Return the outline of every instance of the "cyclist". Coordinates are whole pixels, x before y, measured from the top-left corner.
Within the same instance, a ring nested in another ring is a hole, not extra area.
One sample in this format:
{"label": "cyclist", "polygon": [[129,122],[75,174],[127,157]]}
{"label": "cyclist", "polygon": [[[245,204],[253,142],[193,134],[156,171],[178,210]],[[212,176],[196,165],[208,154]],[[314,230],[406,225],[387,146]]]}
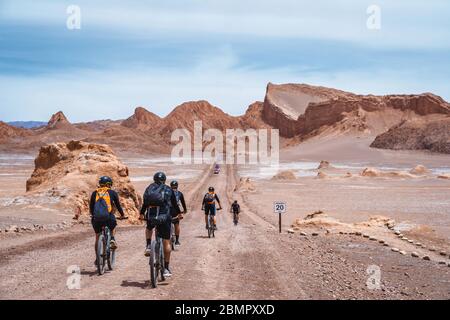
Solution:
{"label": "cyclist", "polygon": [[[177,206],[173,207],[171,207],[171,215],[173,219],[172,221],[175,227],[175,232],[176,240],[175,245],[180,245],[179,239],[181,230],[180,227],[180,220],[183,218],[182,215],[187,213],[187,209],[183,193],[177,189],[179,186],[177,181],[171,181],[170,185],[174,193],[177,200]],[[180,206],[181,205],[183,209],[183,211],[181,211]]]}
{"label": "cyclist", "polygon": [[239,220],[240,206],[237,200],[235,200],[231,206],[230,211],[232,214],[233,212],[233,218],[236,217],[235,223],[236,225]]}
{"label": "cyclist", "polygon": [[217,229],[216,220],[216,200],[219,206],[218,210],[221,210],[222,208],[219,198],[215,192],[215,191],[214,187],[209,187],[208,192],[208,193],[204,196],[202,204],[202,208],[205,212],[205,219],[206,229],[208,229],[208,217],[210,214],[213,216],[214,224],[214,228]]}
{"label": "cyclist", "polygon": [[116,209],[122,217],[119,219],[126,219],[125,215],[120,202],[117,192],[111,189],[113,185],[113,181],[109,176],[104,176],[99,179],[99,186],[97,190],[92,193],[90,201],[90,212],[92,219],[92,225],[96,235],[95,242],[95,249],[97,254],[98,240],[104,226],[108,226],[111,232],[111,239],[110,246],[112,250],[116,250],[118,246],[115,237],[117,222],[114,214]]}
{"label": "cyclist", "polygon": [[172,222],[170,208],[177,206],[177,201],[174,193],[170,187],[166,185],[166,175],[162,172],[157,172],[154,176],[154,182],[146,190],[143,197],[144,201],[140,214],[140,219],[144,219],[147,214],[146,243],[145,256],[150,256],[151,252],[151,241],[154,227],[156,227],[158,235],[163,239],[164,255],[164,276],[167,277],[173,276],[169,268],[171,249],[171,224]]}

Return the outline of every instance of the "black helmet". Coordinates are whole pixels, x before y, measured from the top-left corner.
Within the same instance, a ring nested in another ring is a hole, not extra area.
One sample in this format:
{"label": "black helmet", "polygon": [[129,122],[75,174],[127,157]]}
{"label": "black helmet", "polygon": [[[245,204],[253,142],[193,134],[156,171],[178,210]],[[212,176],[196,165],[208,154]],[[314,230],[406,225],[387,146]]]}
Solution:
{"label": "black helmet", "polygon": [[233,202],[236,204],[239,202],[236,200]]}
{"label": "black helmet", "polygon": [[99,185],[102,186],[107,186],[111,187],[113,185],[113,181],[110,177],[106,176],[104,176],[99,179]]}
{"label": "black helmet", "polygon": [[214,187],[209,187],[208,191],[210,192],[214,192],[215,191]]}
{"label": "black helmet", "polygon": [[163,172],[157,172],[154,176],[154,182],[158,184],[163,184],[165,183],[167,178],[166,177],[165,173]]}
{"label": "black helmet", "polygon": [[174,180],[174,182],[173,180],[170,184],[171,188],[176,188],[174,189],[178,188],[178,182]]}

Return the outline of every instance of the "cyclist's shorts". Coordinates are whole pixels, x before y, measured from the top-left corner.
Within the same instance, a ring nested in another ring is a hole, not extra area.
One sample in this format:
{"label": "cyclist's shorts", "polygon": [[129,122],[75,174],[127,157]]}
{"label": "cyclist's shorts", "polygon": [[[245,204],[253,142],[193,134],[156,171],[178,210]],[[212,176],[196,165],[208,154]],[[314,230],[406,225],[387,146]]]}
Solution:
{"label": "cyclist's shorts", "polygon": [[116,219],[114,214],[111,214],[110,217],[111,218],[107,221],[101,221],[103,222],[95,221],[96,220],[92,219],[92,225],[95,232],[97,234],[101,233],[103,225],[104,226],[108,226],[108,228],[112,231],[116,228],[117,224]]}
{"label": "cyclist's shorts", "polygon": [[[165,240],[170,240],[171,236],[171,222],[169,219],[168,222],[160,225],[158,226],[156,226],[157,232],[160,237]],[[147,221],[147,228],[148,230],[152,230],[156,227],[149,221]]]}
{"label": "cyclist's shorts", "polygon": [[211,205],[205,205],[205,215],[209,215],[209,214],[213,216],[217,215],[216,214],[216,208],[215,204]]}

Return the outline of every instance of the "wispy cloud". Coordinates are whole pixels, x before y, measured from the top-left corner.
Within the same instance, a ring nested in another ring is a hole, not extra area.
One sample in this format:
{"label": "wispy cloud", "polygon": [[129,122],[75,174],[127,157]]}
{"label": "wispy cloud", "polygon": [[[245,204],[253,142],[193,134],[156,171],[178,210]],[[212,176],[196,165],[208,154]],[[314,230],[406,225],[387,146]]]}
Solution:
{"label": "wispy cloud", "polygon": [[[0,120],[27,119],[46,120],[52,112],[63,109],[73,121],[107,118],[125,118],[136,105],[143,105],[164,116],[176,105],[187,100],[206,99],[233,114],[241,114],[252,101],[263,99],[266,82],[301,82],[329,86],[361,93],[406,93],[432,91],[449,100],[450,70],[450,5],[447,1],[385,0],[376,1],[382,10],[382,30],[373,32],[366,28],[366,9],[373,1],[332,0],[326,1],[211,0],[131,1],[58,1],[42,0],[34,2],[16,0],[0,2]],[[72,31],[66,29],[66,7],[74,2],[82,9],[82,30]]]}

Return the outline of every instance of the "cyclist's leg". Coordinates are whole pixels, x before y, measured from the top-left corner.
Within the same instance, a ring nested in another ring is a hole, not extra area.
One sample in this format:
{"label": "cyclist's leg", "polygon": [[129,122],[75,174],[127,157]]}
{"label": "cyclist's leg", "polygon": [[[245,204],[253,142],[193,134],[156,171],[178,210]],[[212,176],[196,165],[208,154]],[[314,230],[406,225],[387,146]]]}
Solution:
{"label": "cyclist's leg", "polygon": [[93,229],[94,229],[95,235],[95,252],[97,256],[97,252],[98,242],[102,229],[101,228],[101,224],[97,222],[93,221],[95,220],[93,218],[91,221]]}
{"label": "cyclist's leg", "polygon": [[205,225],[208,226],[209,210],[210,212],[210,205],[206,205],[205,208]]}
{"label": "cyclist's leg", "polygon": [[169,268],[171,252],[171,220],[170,220],[165,223],[157,227],[158,232],[158,236],[160,236],[163,240],[164,258],[165,268],[167,269]]}
{"label": "cyclist's leg", "polygon": [[215,227],[216,225],[216,208],[215,204],[213,205],[211,205],[210,213],[213,217],[213,221]]}

